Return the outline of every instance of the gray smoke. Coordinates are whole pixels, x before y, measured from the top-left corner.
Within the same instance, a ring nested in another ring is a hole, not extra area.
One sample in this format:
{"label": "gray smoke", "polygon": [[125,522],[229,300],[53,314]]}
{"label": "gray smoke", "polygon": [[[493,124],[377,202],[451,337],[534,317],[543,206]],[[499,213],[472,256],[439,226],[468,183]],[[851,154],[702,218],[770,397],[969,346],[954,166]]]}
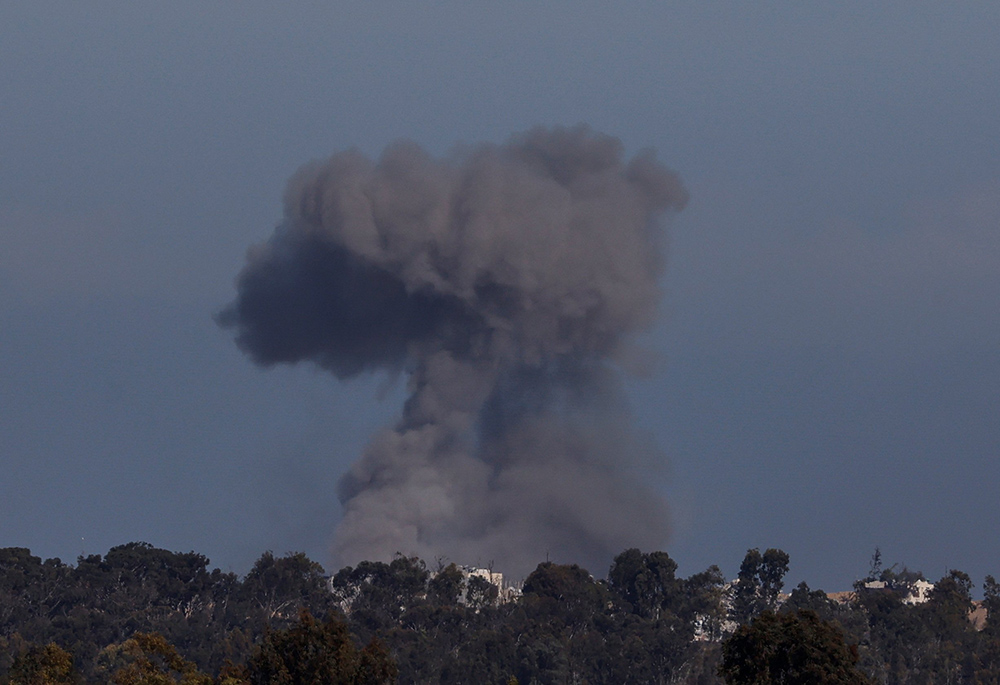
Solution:
{"label": "gray smoke", "polygon": [[440,160],[409,141],[396,142],[374,162],[353,149],[304,167],[288,182],[283,220],[269,241],[251,249],[238,281],[238,298],[220,316],[221,324],[236,328],[238,345],[261,366],[310,360],[342,379],[382,369],[407,373],[409,396],[397,425],[379,433],[339,486],[345,514],[334,538],[338,563],[385,559],[397,552],[469,563],[495,561],[497,568],[521,575],[546,556],[600,568],[626,546],[662,546],[667,532],[665,507],[660,499],[624,474],[637,453],[649,449],[631,432],[619,385],[621,360],[633,335],[648,326],[656,315],[663,258],[661,216],[684,206],[687,196],[678,178],[646,151],[626,162],[620,140],[580,127],[537,128],[511,137],[505,144],[463,148]]}

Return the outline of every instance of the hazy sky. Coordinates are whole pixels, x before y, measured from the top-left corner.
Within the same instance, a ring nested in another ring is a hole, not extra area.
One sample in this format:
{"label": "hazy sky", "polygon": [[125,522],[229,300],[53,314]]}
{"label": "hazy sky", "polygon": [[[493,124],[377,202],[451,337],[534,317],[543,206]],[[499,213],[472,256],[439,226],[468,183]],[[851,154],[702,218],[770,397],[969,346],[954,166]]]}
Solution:
{"label": "hazy sky", "polygon": [[340,511],[335,486],[374,430],[400,413],[402,385],[380,376],[343,383],[308,366],[259,370],[212,318],[231,299],[247,246],[265,240],[280,219],[284,182],[301,164],[352,146],[371,156],[401,136],[443,155],[457,142],[500,141],[535,124],[586,124],[621,138],[629,155],[649,145],[683,178],[692,199],[673,224],[661,322],[643,343],[658,356],[653,375],[629,386],[636,420],[668,457],[641,467],[642,478],[665,491],[672,513],[670,552],[687,575],[716,562],[732,577],[748,547],[781,547],[792,556],[791,582],[841,590],[866,572],[873,549],[937,579],[949,568],[1000,575],[1000,420],[1000,52],[996,40],[1000,6],[990,3],[753,3],[474,3],[304,3],[278,9],[264,3],[51,3],[3,2],[0,21],[0,543],[67,560],[132,540],[205,553],[221,568],[244,572],[262,551],[302,550],[325,563]]}

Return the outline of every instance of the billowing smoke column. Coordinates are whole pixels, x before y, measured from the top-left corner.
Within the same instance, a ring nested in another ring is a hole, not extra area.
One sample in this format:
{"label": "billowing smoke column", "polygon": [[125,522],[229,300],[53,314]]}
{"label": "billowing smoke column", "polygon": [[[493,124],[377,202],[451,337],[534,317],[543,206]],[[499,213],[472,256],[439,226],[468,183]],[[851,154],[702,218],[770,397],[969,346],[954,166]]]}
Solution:
{"label": "billowing smoke column", "polygon": [[631,433],[618,385],[620,359],[632,335],[649,325],[656,312],[663,257],[660,217],[684,206],[687,196],[677,177],[645,152],[626,162],[619,140],[581,127],[537,129],[513,136],[504,144],[460,149],[445,159],[432,158],[413,142],[395,142],[374,162],[352,150],[304,167],[290,180],[285,199],[285,218],[268,243],[252,248],[238,282],[238,298],[219,316],[222,324],[236,328],[238,345],[261,366],[310,360],[342,379],[382,369],[407,373],[409,396],[397,425],[378,434],[339,486],[345,513],[335,538],[338,563],[390,558],[396,552],[469,563],[495,562],[498,568],[521,575],[547,556],[600,568],[626,546],[658,547],[666,538],[666,512],[662,501],[625,475],[636,452],[647,448]]}

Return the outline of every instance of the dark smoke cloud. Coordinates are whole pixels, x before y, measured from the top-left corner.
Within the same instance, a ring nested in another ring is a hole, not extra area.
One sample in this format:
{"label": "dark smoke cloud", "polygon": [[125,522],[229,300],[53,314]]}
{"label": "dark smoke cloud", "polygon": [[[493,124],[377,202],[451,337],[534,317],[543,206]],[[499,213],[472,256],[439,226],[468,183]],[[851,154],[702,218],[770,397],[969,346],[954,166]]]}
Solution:
{"label": "dark smoke cloud", "polygon": [[463,148],[444,159],[434,159],[412,142],[395,142],[374,162],[353,150],[304,167],[291,179],[285,197],[285,219],[268,242],[251,250],[238,282],[238,299],[219,316],[222,324],[236,328],[238,345],[261,366],[310,360],[343,379],[381,369],[407,372],[409,396],[398,424],[378,434],[341,483],[339,495],[346,511],[335,536],[339,563],[386,558],[396,552],[472,563],[494,561],[498,567],[521,575],[545,555],[600,567],[625,546],[658,547],[666,537],[666,508],[658,498],[622,474],[637,452],[649,449],[631,433],[620,392],[618,362],[632,335],[650,324],[656,312],[663,261],[661,216],[684,205],[687,195],[677,177],[646,152],[626,161],[619,140],[581,127],[537,129],[513,136],[506,144]]}

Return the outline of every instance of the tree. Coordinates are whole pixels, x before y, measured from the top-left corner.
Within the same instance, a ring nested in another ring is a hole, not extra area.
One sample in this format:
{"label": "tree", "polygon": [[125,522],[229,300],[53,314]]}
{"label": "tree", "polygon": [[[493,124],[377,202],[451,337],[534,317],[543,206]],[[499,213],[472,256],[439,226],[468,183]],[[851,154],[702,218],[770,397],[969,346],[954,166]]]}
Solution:
{"label": "tree", "polygon": [[464,590],[465,582],[462,572],[455,564],[451,563],[437,572],[427,583],[427,600],[433,604],[450,606],[457,604]]}
{"label": "tree", "polygon": [[306,610],[302,610],[298,620],[293,626],[285,630],[270,631],[248,663],[248,675],[251,685],[377,685],[393,682],[397,676],[397,670],[386,649],[379,641],[373,640],[361,651],[356,648],[346,623],[333,615],[324,623],[320,623]]}
{"label": "tree", "polygon": [[[692,678],[701,644],[693,641],[696,633],[712,641],[720,634],[724,611],[722,602],[724,578],[718,568],[712,567],[687,579],[676,578],[677,564],[664,551],[642,554],[638,549],[629,549],[617,555],[608,574],[608,585],[613,595],[615,608],[611,618],[613,623],[592,653],[598,680],[609,682],[654,682]],[[611,651],[622,656],[620,660],[610,656]]]}
{"label": "tree", "polygon": [[720,569],[715,564],[704,571],[693,575],[683,581],[683,590],[685,599],[682,616],[695,628],[700,630],[702,635],[711,641],[716,641],[721,635],[726,612],[724,604],[725,579]]}
{"label": "tree", "polygon": [[212,679],[199,671],[193,663],[180,656],[175,647],[162,636],[156,633],[137,633],[120,644],[110,646],[104,649],[98,659],[101,671],[110,676],[110,682],[119,685],[211,685]]}
{"label": "tree", "polygon": [[75,685],[82,682],[82,678],[75,668],[70,654],[54,643],[49,643],[43,646],[33,646],[16,657],[11,667],[8,681],[10,685]]}
{"label": "tree", "polygon": [[880,548],[877,545],[870,561],[870,566],[868,575],[865,580],[865,582],[870,582],[878,580],[882,572],[882,557]]}
{"label": "tree", "polygon": [[979,647],[977,651],[978,666],[977,673],[977,682],[988,683],[1000,683],[1000,585],[992,575],[987,575],[983,584],[984,594],[983,604],[987,612],[986,623],[981,634]]}
{"label": "tree", "polygon": [[974,667],[969,657],[975,650],[979,637],[969,619],[973,606],[971,595],[972,583],[970,577],[964,572],[952,570],[935,584],[926,603],[918,606],[919,617],[925,626],[929,637],[927,651],[928,668],[933,672],[935,682],[960,682]]}
{"label": "tree", "polygon": [[858,659],[857,650],[846,645],[842,633],[834,624],[823,621],[812,611],[805,610],[778,614],[768,611],[762,613],[748,625],[743,625],[723,644],[723,657],[719,672],[726,682],[735,685],[767,685],[772,683],[786,685],[867,685],[873,682],[856,667]]}
{"label": "tree", "polygon": [[999,636],[1000,636],[1000,585],[992,575],[986,575],[984,583],[984,598],[983,602],[987,612],[987,619],[985,629]]}
{"label": "tree", "polygon": [[762,554],[755,548],[748,551],[741,565],[736,585],[731,615],[734,621],[741,624],[746,623],[765,610],[773,611],[776,607],[778,594],[783,586],[783,577],[788,572],[789,556],[779,549],[769,548]]}
{"label": "tree", "polygon": [[583,672],[593,660],[593,645],[600,639],[594,633],[596,621],[603,621],[611,597],[603,583],[599,583],[584,569],[577,565],[561,565],[544,561],[524,581],[522,597],[508,624],[516,636],[516,644],[518,667],[515,674],[521,682],[579,682],[584,679]]}
{"label": "tree", "polygon": [[[885,587],[868,588],[863,581],[858,581],[855,585],[853,605],[856,612],[865,618],[865,644],[863,657],[867,671],[883,682],[896,683],[907,682],[910,673],[919,668],[924,645],[927,640],[927,632],[915,608],[904,604],[903,599],[910,590],[895,589],[888,580]],[[882,572],[882,579],[892,570]]]}
{"label": "tree", "polygon": [[490,582],[484,577],[477,575],[471,575],[467,581],[466,598],[467,605],[472,609],[477,611],[487,607],[491,607],[496,605],[499,595],[499,590],[496,584]]}
{"label": "tree", "polygon": [[389,629],[396,624],[404,613],[422,601],[426,593],[429,574],[423,561],[417,558],[408,558],[398,554],[391,563],[363,561],[355,568],[345,567],[334,576],[331,583],[333,601],[337,603],[343,611],[350,613],[352,622],[364,640]]}
{"label": "tree", "polygon": [[61,602],[59,596],[60,591],[66,584],[69,569],[58,559],[41,560],[25,548],[0,548],[0,636],[19,631],[26,640],[41,642],[46,640],[37,629],[45,622],[46,614],[56,609]]}
{"label": "tree", "polygon": [[973,628],[968,618],[973,608],[971,593],[973,585],[968,574],[957,570],[950,570],[948,574],[937,582],[931,590],[927,602],[923,606],[933,632],[940,637],[960,635],[970,632]]}
{"label": "tree", "polygon": [[283,557],[276,557],[270,552],[266,552],[257,561],[242,583],[242,595],[252,606],[262,613],[265,620],[270,621],[274,619],[292,621],[302,606],[309,606],[314,610],[325,610],[332,607],[333,601],[329,594],[324,568],[319,564],[311,560],[303,553],[290,553]]}
{"label": "tree", "polygon": [[839,626],[844,632],[847,639],[854,643],[860,643],[865,635],[868,625],[865,615],[849,603],[840,603],[828,597],[826,593],[821,590],[812,591],[804,580],[793,590],[781,608],[780,612],[793,612],[799,610],[809,610],[815,612],[821,620],[832,622]]}
{"label": "tree", "polygon": [[538,565],[526,579],[522,588],[523,595],[522,602],[530,613],[535,616],[556,619],[571,625],[583,625],[596,613],[604,611],[608,599],[606,589],[593,578],[586,570],[575,564],[569,565],[558,565],[548,561]]}
{"label": "tree", "polygon": [[608,574],[609,588],[627,602],[632,611],[646,618],[658,619],[665,612],[677,613],[683,583],[675,577],[677,563],[664,552],[656,552],[644,554],[637,549],[629,549],[616,556]]}

